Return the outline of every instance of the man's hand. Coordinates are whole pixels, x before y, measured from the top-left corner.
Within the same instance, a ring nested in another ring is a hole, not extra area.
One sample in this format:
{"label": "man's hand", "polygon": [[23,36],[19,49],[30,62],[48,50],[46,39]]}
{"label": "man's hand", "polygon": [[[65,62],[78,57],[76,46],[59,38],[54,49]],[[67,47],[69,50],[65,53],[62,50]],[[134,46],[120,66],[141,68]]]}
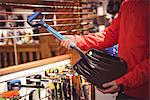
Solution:
{"label": "man's hand", "polygon": [[70,48],[70,44],[71,42],[75,43],[75,39],[74,35],[66,35],[64,36],[68,39],[60,41],[60,45],[63,46],[69,50]]}
{"label": "man's hand", "polygon": [[101,86],[104,86],[102,87],[106,89],[102,89],[98,88],[98,90],[105,94],[108,93],[115,93],[119,91],[119,87],[116,83],[115,81],[110,81],[112,82],[105,83]]}
{"label": "man's hand", "polygon": [[69,50],[70,49],[70,45],[71,41],[70,39],[65,39],[67,40],[62,40],[60,43],[61,46],[63,46]]}

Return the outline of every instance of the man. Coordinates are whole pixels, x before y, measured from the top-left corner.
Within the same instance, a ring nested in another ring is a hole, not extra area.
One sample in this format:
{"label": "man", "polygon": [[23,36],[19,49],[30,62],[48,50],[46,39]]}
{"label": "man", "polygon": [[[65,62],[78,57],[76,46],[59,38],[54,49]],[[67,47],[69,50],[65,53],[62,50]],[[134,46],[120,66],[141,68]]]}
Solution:
{"label": "man", "polygon": [[149,28],[148,30],[149,25],[149,21],[150,15],[148,10],[148,6],[149,4],[148,0],[124,0],[122,4],[118,13],[118,15],[113,21],[110,26],[100,33],[86,35],[84,36],[79,36],[75,35],[72,39],[68,39],[65,41],[61,41],[61,43],[59,43],[67,48],[71,47],[70,46],[70,41],[73,40],[74,38],[74,41],[78,47],[79,47],[83,50],[87,50],[91,48],[102,49],[107,48],[105,47],[110,47],[118,43],[119,47],[118,50],[118,56],[126,61],[128,65],[128,73],[125,75],[117,79],[107,83],[103,83],[103,87],[108,89],[102,90],[104,89],[100,89],[101,92],[106,93],[113,93],[119,91],[122,86],[124,87],[124,94],[119,94],[117,98],[119,100],[131,100],[133,99],[148,100],[149,96],[149,44]]}

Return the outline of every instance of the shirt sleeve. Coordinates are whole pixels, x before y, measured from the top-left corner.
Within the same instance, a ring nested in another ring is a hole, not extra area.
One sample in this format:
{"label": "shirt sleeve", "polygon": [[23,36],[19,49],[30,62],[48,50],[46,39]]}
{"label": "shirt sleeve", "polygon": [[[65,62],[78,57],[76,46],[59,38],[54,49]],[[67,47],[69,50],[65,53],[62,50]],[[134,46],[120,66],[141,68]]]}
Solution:
{"label": "shirt sleeve", "polygon": [[130,88],[137,87],[147,82],[149,79],[150,74],[149,69],[149,62],[150,62],[149,58],[146,59],[141,62],[142,63],[137,64],[135,68],[134,69],[130,71],[126,74],[120,78],[118,79],[116,79],[116,83],[119,85],[123,84],[125,88],[126,89]]}
{"label": "shirt sleeve", "polygon": [[109,47],[110,47],[118,43],[119,29],[120,24],[121,12],[121,8],[116,18],[112,21],[111,25],[104,30],[104,31],[97,33],[93,34],[95,33],[91,34],[93,33],[90,34],[81,36],[75,35],[76,45],[83,50],[87,50],[91,48],[99,49],[103,49]]}

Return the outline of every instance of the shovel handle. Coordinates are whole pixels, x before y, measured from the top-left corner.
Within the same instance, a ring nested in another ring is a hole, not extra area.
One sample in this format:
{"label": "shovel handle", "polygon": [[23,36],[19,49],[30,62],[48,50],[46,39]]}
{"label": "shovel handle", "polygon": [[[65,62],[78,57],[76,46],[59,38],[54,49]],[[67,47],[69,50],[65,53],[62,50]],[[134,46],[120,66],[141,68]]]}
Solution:
{"label": "shovel handle", "polygon": [[[50,31],[57,39],[62,40],[66,40],[67,38],[63,35],[62,35],[59,33],[54,29],[45,23],[44,25],[43,23],[44,27],[46,27],[49,33]],[[72,42],[71,41],[70,47],[73,49],[75,46],[76,45]]]}
{"label": "shovel handle", "polygon": [[[29,16],[27,21],[29,25],[33,27],[36,26],[41,26],[41,25],[45,27],[48,31],[49,32],[53,34],[57,39],[62,40],[66,40],[67,38],[59,33],[53,28],[47,24],[42,20],[36,24],[34,24],[32,23],[33,19],[34,19],[40,15],[43,15],[39,12],[35,12],[35,13],[30,16]],[[70,46],[73,50],[74,47],[76,47],[74,43],[72,42],[71,42]]]}
{"label": "shovel handle", "polygon": [[[61,34],[59,33],[53,28],[47,24],[43,21],[42,20],[42,25],[46,28],[48,32],[52,33],[57,39],[62,40],[66,40],[67,38]],[[71,41],[70,47],[73,49],[73,48],[77,46],[72,42]]]}

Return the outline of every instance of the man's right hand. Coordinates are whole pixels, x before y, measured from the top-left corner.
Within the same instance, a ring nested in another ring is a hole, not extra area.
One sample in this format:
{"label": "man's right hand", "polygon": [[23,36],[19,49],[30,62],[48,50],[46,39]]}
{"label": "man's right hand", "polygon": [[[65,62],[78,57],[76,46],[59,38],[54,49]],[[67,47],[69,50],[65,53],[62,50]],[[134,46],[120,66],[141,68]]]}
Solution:
{"label": "man's right hand", "polygon": [[63,46],[69,50],[70,48],[70,43],[73,42],[75,43],[75,39],[74,35],[66,35],[64,36],[68,39],[60,41],[60,45]]}

